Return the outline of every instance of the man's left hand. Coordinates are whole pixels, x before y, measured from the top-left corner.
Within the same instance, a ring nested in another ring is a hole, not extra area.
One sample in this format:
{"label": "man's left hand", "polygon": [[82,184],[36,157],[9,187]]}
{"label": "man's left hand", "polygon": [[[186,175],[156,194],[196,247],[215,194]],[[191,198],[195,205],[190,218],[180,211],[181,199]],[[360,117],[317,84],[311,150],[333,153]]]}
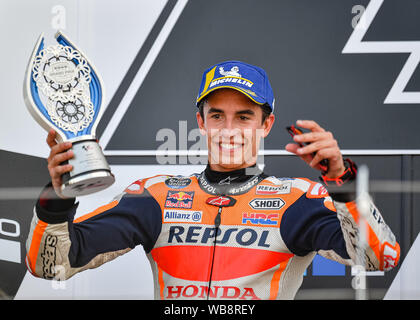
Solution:
{"label": "man's left hand", "polygon": [[[332,133],[325,130],[314,121],[310,120],[297,120],[296,125],[302,128],[309,129],[310,132],[294,136],[294,141],[298,143],[309,144],[301,148],[298,144],[292,143],[287,144],[285,148],[288,151],[297,155],[313,168],[318,170],[322,170],[320,163],[323,159],[328,159],[329,163],[329,168],[327,173],[325,176],[330,179],[334,179],[342,175],[345,170],[342,155],[337,142]],[[315,151],[315,156],[312,155]]]}

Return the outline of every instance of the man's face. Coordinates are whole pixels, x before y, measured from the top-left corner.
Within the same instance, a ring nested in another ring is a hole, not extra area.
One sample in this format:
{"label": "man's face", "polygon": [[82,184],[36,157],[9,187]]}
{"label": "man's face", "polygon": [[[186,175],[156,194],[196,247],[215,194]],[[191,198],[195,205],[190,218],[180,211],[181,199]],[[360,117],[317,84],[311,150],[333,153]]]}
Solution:
{"label": "man's face", "polygon": [[219,171],[227,171],[239,169],[247,167],[256,163],[261,138],[266,137],[271,129],[274,122],[274,115],[272,114],[262,123],[262,110],[260,106],[256,104],[244,95],[236,90],[230,89],[218,89],[209,96],[204,107],[204,120],[197,111],[197,119],[200,130],[202,134],[207,136],[207,144],[209,152],[209,162],[211,169]]}

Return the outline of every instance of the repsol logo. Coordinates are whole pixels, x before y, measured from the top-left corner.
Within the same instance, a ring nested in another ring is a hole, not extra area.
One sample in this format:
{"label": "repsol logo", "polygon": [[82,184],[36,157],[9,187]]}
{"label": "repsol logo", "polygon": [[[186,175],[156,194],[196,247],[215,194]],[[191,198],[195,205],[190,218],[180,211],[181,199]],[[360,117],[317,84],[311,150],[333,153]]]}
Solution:
{"label": "repsol logo", "polygon": [[189,243],[210,244],[214,243],[215,236],[217,236],[216,244],[225,244],[232,241],[241,246],[248,246],[255,245],[259,247],[269,248],[270,244],[266,242],[270,231],[266,230],[257,232],[256,230],[249,228],[245,228],[241,229],[237,228],[229,228],[227,229],[217,228],[217,235],[215,227],[192,226],[185,228],[182,226],[171,226],[169,230],[168,243]]}

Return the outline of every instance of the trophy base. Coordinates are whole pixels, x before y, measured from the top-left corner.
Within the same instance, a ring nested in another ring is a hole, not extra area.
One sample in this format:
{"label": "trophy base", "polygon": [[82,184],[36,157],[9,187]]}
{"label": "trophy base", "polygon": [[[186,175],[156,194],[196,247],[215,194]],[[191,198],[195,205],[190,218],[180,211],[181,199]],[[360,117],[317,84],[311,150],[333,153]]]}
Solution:
{"label": "trophy base", "polygon": [[93,193],[98,192],[107,188],[114,183],[115,179],[111,172],[103,170],[94,172],[86,173],[70,179],[61,186],[61,193],[66,197],[76,197],[86,195]]}
{"label": "trophy base", "polygon": [[83,139],[84,137],[81,139],[72,141],[72,150],[74,154],[73,158],[69,159],[67,162],[73,166],[72,171],[62,174],[62,181],[61,192],[64,197],[76,197],[90,194],[105,189],[114,183],[115,179],[106,160],[101,148],[95,139]]}

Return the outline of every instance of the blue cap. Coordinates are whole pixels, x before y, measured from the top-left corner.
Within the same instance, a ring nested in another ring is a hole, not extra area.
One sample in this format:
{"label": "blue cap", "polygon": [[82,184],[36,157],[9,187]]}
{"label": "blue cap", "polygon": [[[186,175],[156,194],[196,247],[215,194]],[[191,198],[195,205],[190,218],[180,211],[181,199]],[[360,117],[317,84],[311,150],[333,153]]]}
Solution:
{"label": "blue cap", "polygon": [[263,69],[240,61],[227,61],[215,65],[207,69],[203,74],[202,80],[196,102],[197,106],[204,97],[215,90],[222,88],[229,88],[237,90],[244,94],[253,101],[260,105],[268,104],[273,112],[274,108],[274,101],[275,101],[272,89],[266,73]]}

